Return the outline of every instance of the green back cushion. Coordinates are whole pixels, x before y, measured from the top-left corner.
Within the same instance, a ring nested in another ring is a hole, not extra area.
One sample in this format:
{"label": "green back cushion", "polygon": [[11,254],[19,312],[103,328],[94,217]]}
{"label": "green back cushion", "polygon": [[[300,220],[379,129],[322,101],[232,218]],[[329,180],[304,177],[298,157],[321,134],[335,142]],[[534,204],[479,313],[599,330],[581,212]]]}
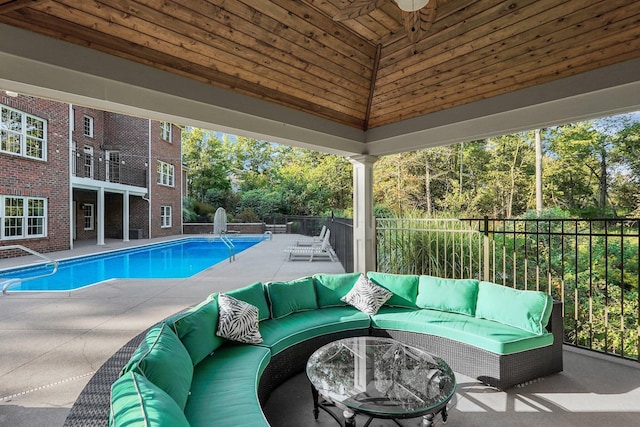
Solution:
{"label": "green back cushion", "polygon": [[260,281],[253,284],[239,289],[236,289],[225,293],[228,295],[248,303],[258,308],[258,321],[269,319],[270,313],[269,308],[265,294],[264,286]]}
{"label": "green back cushion", "polygon": [[545,327],[549,320],[553,302],[552,297],[542,292],[519,290],[488,282],[480,282],[476,310],[476,317],[497,321],[539,335],[546,333]]}
{"label": "green back cushion", "polygon": [[361,273],[327,274],[320,273],[313,276],[318,305],[321,308],[347,305],[347,303],[341,300],[353,287]]}
{"label": "green back cushion", "polygon": [[416,302],[419,307],[474,316],[476,311],[476,305],[478,290],[478,281],[471,279],[448,279],[423,275],[419,277],[418,292]]}
{"label": "green back cushion", "polygon": [[218,311],[217,294],[211,294],[207,299],[191,309],[182,314],[172,318],[170,324],[178,337],[182,342],[189,354],[194,366],[226,341],[222,338],[217,336],[216,333],[218,321]]}
{"label": "green back cushion", "polygon": [[405,275],[376,272],[368,272],[367,277],[376,284],[385,288],[393,293],[392,297],[385,304],[389,306],[411,308],[417,308],[416,301],[419,277],[416,275]]}
{"label": "green back cushion", "polygon": [[182,410],[170,396],[143,376],[129,371],[112,384],[111,391],[111,404],[109,416],[109,427],[137,426],[144,427],[189,427],[189,424]]}
{"label": "green back cushion", "polygon": [[318,307],[313,279],[311,276],[285,282],[272,282],[267,285],[267,292],[271,307],[271,318],[276,319],[281,318],[295,312],[317,309]]}
{"label": "green back cushion", "polygon": [[140,345],[122,371],[124,373],[134,371],[144,376],[171,396],[182,410],[184,409],[190,389],[193,372],[193,366],[191,357],[179,339],[167,324],[163,323],[152,328],[147,334]]}

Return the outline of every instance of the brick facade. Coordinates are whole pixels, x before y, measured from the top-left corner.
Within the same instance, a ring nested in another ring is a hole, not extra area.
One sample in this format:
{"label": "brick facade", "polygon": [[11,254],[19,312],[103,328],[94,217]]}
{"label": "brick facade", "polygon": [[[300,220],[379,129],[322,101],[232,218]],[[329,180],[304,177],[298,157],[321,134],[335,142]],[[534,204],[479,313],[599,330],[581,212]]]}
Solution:
{"label": "brick facade", "polygon": [[[181,129],[172,124],[171,143],[162,139],[160,122],[37,98],[25,96],[10,97],[0,91],[0,105],[44,119],[47,127],[47,160],[36,160],[0,150],[0,195],[46,198],[47,202],[46,216],[47,235],[41,238],[0,238],[0,246],[20,244],[41,252],[69,249],[72,236],[77,240],[96,240],[98,236],[98,188],[104,187],[104,238],[124,239],[124,224],[123,215],[125,191],[129,191],[129,220],[130,236],[137,238],[139,233],[144,238],[181,234],[181,189],[183,172],[181,166]],[[158,184],[156,170],[158,159],[174,166],[174,183],[170,186]],[[172,206],[172,223],[170,227],[161,227],[160,206]],[[94,205],[94,221],[85,220],[85,208]],[[92,132],[85,136],[85,117],[90,118],[87,122],[92,124]]]}
{"label": "brick facade", "polygon": [[[45,198],[47,202],[47,236],[42,238],[14,239],[0,239],[0,246],[20,244],[40,252],[69,249],[70,233],[69,208],[70,204],[69,185],[69,105],[27,96],[9,97],[0,92],[0,104],[45,120],[47,132],[46,141],[46,160],[38,160],[0,151],[0,195],[5,196],[9,195]],[[0,216],[4,219],[4,211]],[[5,227],[3,222],[0,226]]]}
{"label": "brick facade", "polygon": [[[151,186],[151,228],[153,237],[157,237],[171,235],[180,233],[182,220],[181,215],[181,197],[180,193],[182,185],[181,158],[181,131],[178,126],[172,125],[171,143],[161,137],[161,128],[159,122],[152,122],[151,129],[151,155],[152,161]],[[158,160],[174,166],[174,182],[172,186],[169,186],[158,183],[157,172]],[[172,213],[171,227],[161,227],[161,206],[170,206]]]}

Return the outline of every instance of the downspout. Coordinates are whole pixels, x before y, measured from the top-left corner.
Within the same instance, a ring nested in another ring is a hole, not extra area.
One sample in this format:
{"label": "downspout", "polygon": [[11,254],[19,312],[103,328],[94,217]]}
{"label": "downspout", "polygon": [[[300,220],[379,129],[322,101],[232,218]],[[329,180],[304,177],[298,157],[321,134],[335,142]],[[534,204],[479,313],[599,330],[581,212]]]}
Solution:
{"label": "downspout", "polygon": [[148,190],[147,197],[142,197],[142,199],[147,201],[148,205],[148,221],[149,239],[153,238],[152,237],[152,212],[151,197],[152,176],[151,172],[153,167],[152,162],[151,151],[152,135],[151,137],[152,126],[152,122],[149,118],[148,125],[148,160],[149,158],[148,167]]}
{"label": "downspout", "polygon": [[68,169],[69,191],[69,201],[68,199],[69,207],[69,223],[70,227],[69,232],[69,246],[72,250],[74,246],[73,238],[75,225],[74,220],[75,216],[73,198],[73,186],[72,182],[73,164],[75,160],[73,153],[73,136],[74,122],[75,118],[72,104],[68,104],[69,108],[68,123],[69,145],[68,149],[69,153],[69,165]]}

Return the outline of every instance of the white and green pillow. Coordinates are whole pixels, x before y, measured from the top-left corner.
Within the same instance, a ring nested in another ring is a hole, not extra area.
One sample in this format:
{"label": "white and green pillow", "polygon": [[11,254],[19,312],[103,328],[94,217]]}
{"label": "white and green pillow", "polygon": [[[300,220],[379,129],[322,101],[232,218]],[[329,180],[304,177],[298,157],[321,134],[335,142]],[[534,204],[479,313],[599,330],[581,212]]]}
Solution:
{"label": "white and green pillow", "polygon": [[218,326],[216,333],[217,335],[226,339],[238,342],[250,344],[258,344],[262,342],[262,337],[259,331],[258,308],[248,303],[222,293],[218,295],[218,309],[219,313]]}
{"label": "white and green pillow", "polygon": [[393,293],[386,289],[377,285],[362,274],[353,287],[342,299],[342,300],[368,315],[375,315],[378,311],[393,295]]}

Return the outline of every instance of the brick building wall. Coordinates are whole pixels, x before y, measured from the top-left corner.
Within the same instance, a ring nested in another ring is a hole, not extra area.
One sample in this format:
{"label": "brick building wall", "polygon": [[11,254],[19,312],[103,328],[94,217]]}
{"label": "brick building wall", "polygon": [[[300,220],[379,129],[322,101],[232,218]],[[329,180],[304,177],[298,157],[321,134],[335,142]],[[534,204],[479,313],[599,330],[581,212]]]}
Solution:
{"label": "brick building wall", "polygon": [[[181,129],[175,125],[171,125],[171,141],[163,139],[161,135],[161,122],[151,122],[151,181],[150,185],[152,221],[152,237],[156,237],[181,234],[181,203],[182,172],[181,163]],[[158,160],[174,166],[174,182],[171,186],[158,183],[157,170]],[[171,206],[171,227],[161,227],[161,206]]]}
{"label": "brick building wall", "polygon": [[46,216],[47,233],[45,237],[36,238],[4,239],[0,240],[0,246],[19,244],[40,252],[45,252],[68,249],[70,245],[69,176],[69,110],[68,104],[27,96],[9,97],[0,91],[0,104],[42,119],[46,121],[46,161],[28,158],[18,155],[0,151],[0,195],[12,195],[16,196],[45,198],[47,203]]}
{"label": "brick building wall", "polygon": [[[123,239],[123,222],[124,194],[116,188],[126,182],[106,180],[109,161],[108,153],[117,151],[119,155],[118,173],[133,173],[143,181],[134,185],[147,188],[147,197],[129,195],[129,227],[137,238],[139,229],[143,238],[181,234],[181,188],[182,184],[181,151],[181,129],[173,124],[170,137],[163,139],[161,122],[93,109],[27,96],[10,97],[0,91],[0,103],[18,114],[25,113],[46,121],[46,161],[0,151],[0,195],[9,196],[45,198],[47,203],[46,216],[47,233],[45,237],[31,238],[0,238],[0,246],[20,244],[41,252],[69,249],[72,230],[76,240],[96,240],[98,233],[98,187],[105,186],[105,238]],[[158,160],[174,166],[173,181],[170,185],[159,184],[156,173]],[[70,192],[70,182],[72,171],[80,178],[95,180],[95,186],[84,183]],[[161,221],[161,206],[171,206],[171,225],[163,227]],[[84,207],[90,204],[94,206],[94,220],[85,222]],[[151,199],[151,208],[147,199]]]}

